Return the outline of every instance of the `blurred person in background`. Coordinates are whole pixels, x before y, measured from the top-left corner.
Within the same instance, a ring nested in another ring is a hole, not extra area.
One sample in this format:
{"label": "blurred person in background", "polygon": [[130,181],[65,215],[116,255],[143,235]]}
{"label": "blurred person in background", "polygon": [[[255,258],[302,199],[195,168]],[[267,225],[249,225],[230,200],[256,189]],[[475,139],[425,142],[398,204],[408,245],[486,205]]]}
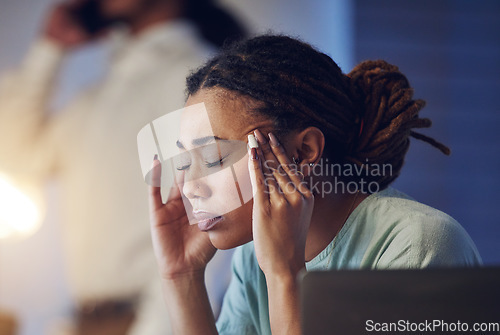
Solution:
{"label": "blurred person in background", "polygon": [[[75,333],[89,335],[148,335],[169,334],[170,327],[165,315],[159,279],[151,246],[145,185],[140,179],[140,167],[137,163],[136,134],[141,127],[168,111],[180,108],[184,102],[184,82],[188,71],[199,65],[212,51],[227,39],[244,36],[244,29],[230,15],[211,1],[191,0],[85,0],[59,3],[49,12],[40,35],[19,67],[0,81],[0,170],[16,179],[40,184],[50,176],[56,175],[60,183],[63,199],[63,233],[70,287],[75,303]],[[110,36],[116,41],[106,74],[100,81],[80,94],[59,113],[48,112],[55,85],[64,59],[71,51]],[[223,254],[219,260],[220,268],[214,265],[212,275],[221,276],[229,265]],[[118,32],[113,29],[118,24],[126,29]]]}

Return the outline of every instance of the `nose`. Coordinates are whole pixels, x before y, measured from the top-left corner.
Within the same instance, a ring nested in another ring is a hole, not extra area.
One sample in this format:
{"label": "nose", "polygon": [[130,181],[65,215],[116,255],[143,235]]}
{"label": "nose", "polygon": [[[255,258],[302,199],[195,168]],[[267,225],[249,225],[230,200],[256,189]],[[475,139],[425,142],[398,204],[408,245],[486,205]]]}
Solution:
{"label": "nose", "polygon": [[187,198],[191,200],[199,198],[209,198],[211,195],[211,190],[207,183],[207,176],[204,176],[200,169],[193,165],[189,170],[190,171],[185,171],[183,184],[182,189],[183,193]]}

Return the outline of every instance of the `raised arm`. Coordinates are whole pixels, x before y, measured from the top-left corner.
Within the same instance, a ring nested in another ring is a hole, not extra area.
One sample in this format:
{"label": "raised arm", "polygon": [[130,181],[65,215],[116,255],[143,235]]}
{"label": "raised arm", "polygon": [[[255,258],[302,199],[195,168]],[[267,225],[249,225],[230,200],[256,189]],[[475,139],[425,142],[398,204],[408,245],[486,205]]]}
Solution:
{"label": "raised arm", "polygon": [[49,11],[45,24],[38,39],[31,47],[27,55],[18,67],[10,71],[0,79],[0,170],[13,176],[22,175],[28,175],[32,178],[41,179],[45,176],[53,163],[54,137],[50,132],[54,132],[54,114],[48,113],[56,81],[66,50],[86,42],[89,38],[70,20],[67,5],[59,4]]}
{"label": "raised arm", "polygon": [[285,153],[284,148],[272,133],[267,141],[257,129],[256,131],[259,149],[252,148],[249,163],[250,176],[254,190],[253,225],[253,233],[256,256],[260,267],[265,274],[268,290],[270,322],[273,335],[280,334],[292,335],[301,333],[300,309],[296,277],[299,271],[305,267],[305,244],[314,205],[314,197],[299,174],[290,169],[292,163]]}
{"label": "raised arm", "polygon": [[[204,280],[205,269],[207,264],[214,255],[216,250],[209,240],[208,235],[200,231],[197,226],[189,224],[179,189],[174,184],[165,205],[162,201],[160,187],[150,186],[150,195],[151,227],[154,248],[160,272],[164,297],[174,334],[217,334],[214,317],[210,304]],[[153,170],[153,185],[160,185],[161,171],[161,166],[159,161],[155,159]]]}

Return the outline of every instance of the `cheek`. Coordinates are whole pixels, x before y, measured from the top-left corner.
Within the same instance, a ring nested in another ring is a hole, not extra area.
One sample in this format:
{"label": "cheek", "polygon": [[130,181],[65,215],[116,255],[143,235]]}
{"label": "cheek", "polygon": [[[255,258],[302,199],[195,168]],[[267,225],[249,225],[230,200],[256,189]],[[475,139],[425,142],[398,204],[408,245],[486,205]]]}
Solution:
{"label": "cheek", "polygon": [[251,215],[253,202],[249,200],[249,202],[235,210],[225,215],[225,219],[224,224],[217,228],[208,232],[212,244],[218,249],[224,250],[234,248],[249,242],[253,239],[252,230],[252,220]]}
{"label": "cheek", "polygon": [[248,161],[249,157],[247,153],[243,158],[233,165],[234,174],[238,184],[239,189],[241,194],[242,200],[244,204],[248,202],[253,198],[253,194],[248,167]]}
{"label": "cheek", "polygon": [[[239,199],[239,205],[225,215],[225,223],[219,228],[209,232],[209,236],[213,245],[219,249],[230,249],[246,243],[252,241],[252,218],[253,200],[252,189],[248,169],[248,155],[245,155],[242,159],[233,165],[233,169],[230,168],[224,169],[231,173],[226,176],[227,180],[236,181],[236,183],[231,183],[232,186],[223,191],[221,187],[221,192],[229,192],[234,192],[235,185],[239,192],[236,199]],[[226,198],[229,202],[234,203],[234,199]]]}
{"label": "cheek", "polygon": [[252,198],[252,189],[249,176],[247,162],[248,157],[246,154],[243,158],[231,166],[227,166],[222,170],[208,176],[207,184],[211,191],[211,197],[210,201],[216,208],[218,214],[224,214],[233,211],[249,202]]}

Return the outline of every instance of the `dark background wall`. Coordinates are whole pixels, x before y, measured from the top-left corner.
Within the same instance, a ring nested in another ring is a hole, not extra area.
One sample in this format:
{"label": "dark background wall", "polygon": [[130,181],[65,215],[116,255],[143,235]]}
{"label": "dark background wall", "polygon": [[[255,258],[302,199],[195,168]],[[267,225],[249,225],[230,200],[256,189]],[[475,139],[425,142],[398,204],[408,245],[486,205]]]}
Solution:
{"label": "dark background wall", "polygon": [[412,1],[390,0],[357,0],[354,11],[355,63],[368,59],[384,59],[398,66],[406,74],[415,90],[415,97],[425,99],[427,103],[420,116],[432,118],[432,128],[421,131],[452,147],[452,155],[448,158],[429,145],[416,140],[412,141],[402,174],[394,185],[420,201],[447,212],[464,226],[475,242],[486,264],[500,264],[500,227],[499,223],[500,197],[500,81],[500,1],[494,0],[469,1],[463,0],[428,0]]}

